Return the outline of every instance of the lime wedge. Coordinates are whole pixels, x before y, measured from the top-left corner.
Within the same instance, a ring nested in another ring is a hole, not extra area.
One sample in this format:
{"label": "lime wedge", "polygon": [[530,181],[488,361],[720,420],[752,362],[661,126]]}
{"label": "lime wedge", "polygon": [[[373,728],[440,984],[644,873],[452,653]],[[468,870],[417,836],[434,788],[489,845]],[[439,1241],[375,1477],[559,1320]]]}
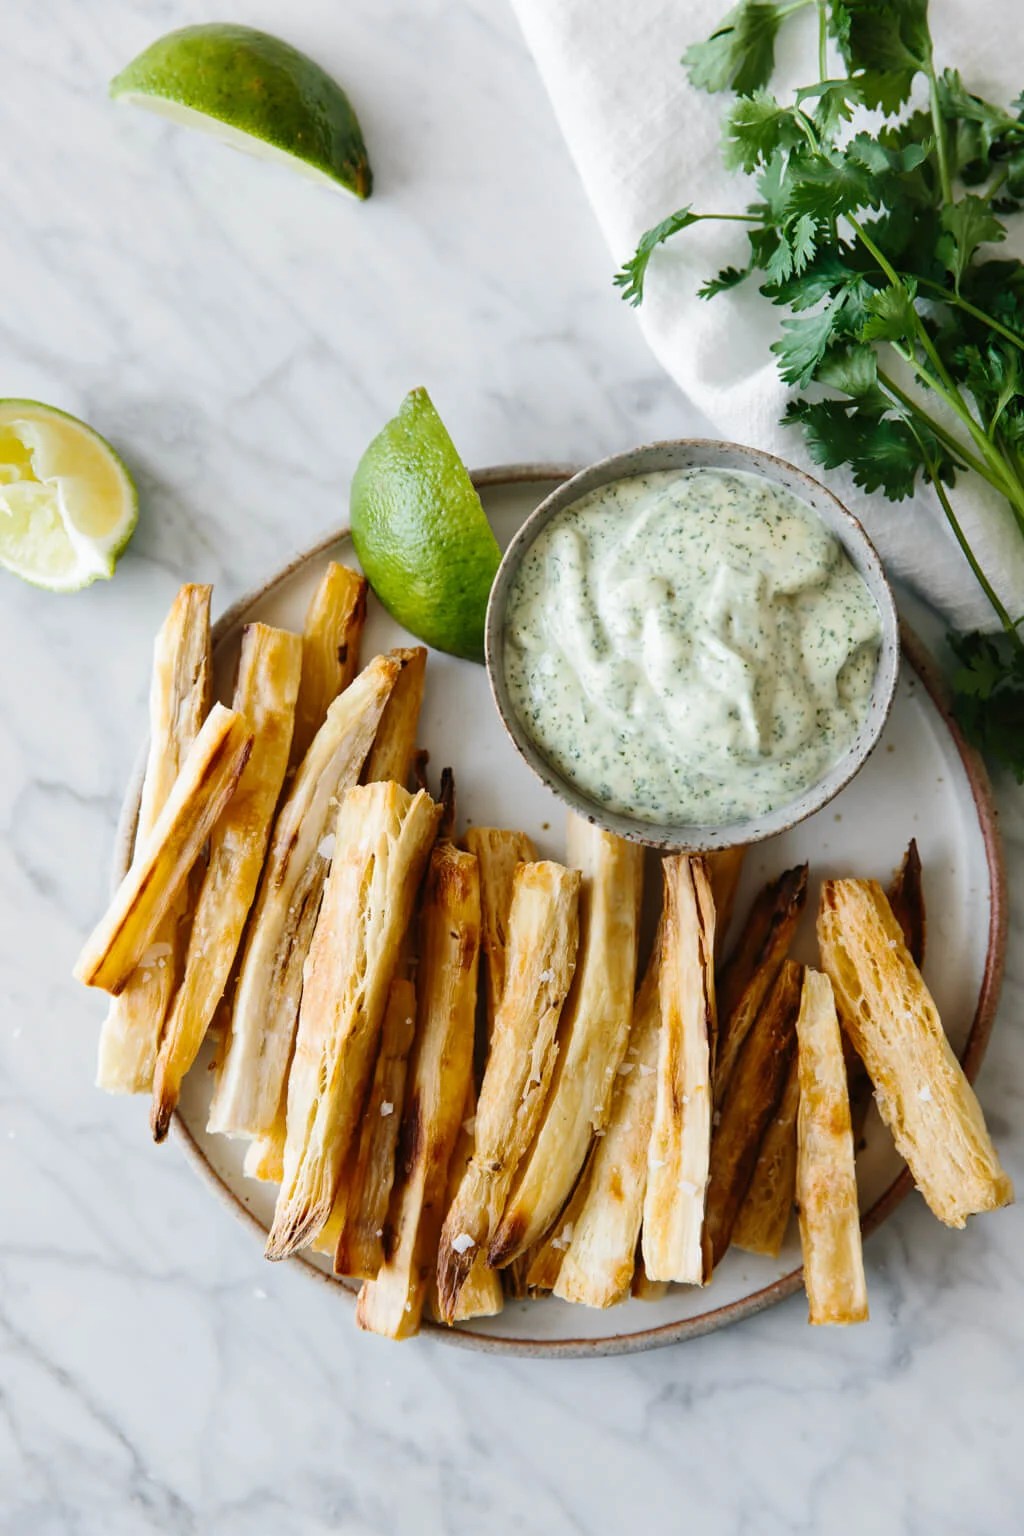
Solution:
{"label": "lime wedge", "polygon": [[137,493],[125,466],[107,442],[81,421],[49,406],[25,400],[0,400],[0,565],[29,582],[55,592],[77,591],[98,579],[108,579],[134,531],[138,519]]}
{"label": "lime wedge", "polygon": [[361,128],[344,90],[312,59],[274,36],[245,26],[215,23],[184,27],[154,42],[111,82],[110,93],[115,100],[130,102],[181,123],[199,128],[248,153],[288,165],[316,181],[346,190],[362,200],[370,195],[372,180]]}
{"label": "lime wedge", "polygon": [[351,488],[350,514],[353,542],[364,571],[380,601],[403,626],[435,648],[476,661],[483,660],[485,615],[490,589],[500,561],[500,552],[479,498],[450,437],[424,388],[409,393],[397,414],[370,444],[356,469]]}

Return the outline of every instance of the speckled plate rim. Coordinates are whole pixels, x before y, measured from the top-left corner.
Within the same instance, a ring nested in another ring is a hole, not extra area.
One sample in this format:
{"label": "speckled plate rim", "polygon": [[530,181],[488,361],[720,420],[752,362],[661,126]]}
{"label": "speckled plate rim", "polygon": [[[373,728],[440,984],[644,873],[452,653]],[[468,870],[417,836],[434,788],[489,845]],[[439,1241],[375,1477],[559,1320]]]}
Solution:
{"label": "speckled plate rim", "polygon": [[[1006,956],[1008,915],[1005,864],[991,784],[981,757],[966,741],[951,711],[947,688],[936,663],[916,633],[901,618],[900,635],[903,658],[916,672],[949,732],[966,773],[984,847],[990,894],[990,908],[986,957],[976,1008],[961,1060],[968,1079],[973,1082],[982,1064],[997,1010]],[[798,1268],[745,1297],[692,1318],[607,1338],[530,1339],[477,1334],[459,1327],[449,1328],[424,1318],[422,1332],[454,1347],[498,1355],[539,1358],[593,1358],[638,1353],[700,1337],[753,1316],[793,1295],[802,1287],[802,1268]],[[213,649],[232,632],[249,609],[308,562],[319,558],[349,534],[343,527],[298,555],[261,586],[238,599],[212,626]],[[171,1121],[176,1138],[193,1168],[232,1214],[264,1239],[267,1229],[215,1172],[178,1112]],[[493,466],[471,473],[477,488],[566,480],[576,473],[577,465],[542,463]],[[116,834],[112,874],[115,885],[130,864],[145,757],[145,743],[126,790]],[[914,1186],[909,1170],[904,1169],[862,1217],[862,1233],[869,1236],[887,1219]],[[314,1266],[299,1253],[286,1260],[310,1278],[355,1301],[356,1289]]]}

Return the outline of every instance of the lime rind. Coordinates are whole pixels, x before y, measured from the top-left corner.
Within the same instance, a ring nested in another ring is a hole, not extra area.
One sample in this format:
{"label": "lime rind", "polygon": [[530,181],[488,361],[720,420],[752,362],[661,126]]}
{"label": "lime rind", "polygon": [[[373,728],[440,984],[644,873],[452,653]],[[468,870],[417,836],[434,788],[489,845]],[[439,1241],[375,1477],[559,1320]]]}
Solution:
{"label": "lime rind", "polygon": [[315,61],[276,37],[246,26],[212,23],[179,29],[156,41],[115,77],[109,88],[114,100],[130,102],[177,122],[206,131],[244,152],[285,164],[320,182],[365,200],[372,190],[372,177],[360,123],[345,92]]}

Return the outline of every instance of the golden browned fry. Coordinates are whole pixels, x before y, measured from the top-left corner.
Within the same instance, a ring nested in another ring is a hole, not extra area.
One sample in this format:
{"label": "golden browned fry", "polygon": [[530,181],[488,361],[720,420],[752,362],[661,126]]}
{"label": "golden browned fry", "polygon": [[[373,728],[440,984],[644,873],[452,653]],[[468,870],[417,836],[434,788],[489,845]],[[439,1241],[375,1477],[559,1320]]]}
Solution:
{"label": "golden browned fry", "polygon": [[399,1145],[397,1176],[386,1228],[386,1261],[375,1279],[362,1285],[356,1317],[360,1327],[396,1339],[418,1332],[428,1284],[436,1265],[437,1244],[445,1209],[448,1174],[473,1081],[473,1055],[481,922],[479,873],[475,857],[442,842],[434,848],[425,885],[421,914],[417,1023]]}
{"label": "golden browned fry", "polygon": [[473,826],[467,830],[463,840],[467,849],[477,857],[480,869],[482,912],[482,945],[485,973],[488,1038],[492,1032],[505,982],[509,914],[511,906],[514,876],[518,864],[534,861],[536,857],[534,845],[524,832]]}
{"label": "golden browned fry", "polygon": [[[165,803],[185,757],[209,710],[211,669],[209,613],[212,587],[189,584],[181,588],[156,639],[149,707],[150,741],[136,831],[136,849],[141,849]],[[187,888],[154,934],[152,962],[135,969],[119,995],[112,1001],[100,1035],[97,1085],[109,1092],[149,1092],[159,1042],[181,966],[188,906]]]}
{"label": "golden browned fry", "polygon": [[382,1028],[380,1047],[351,1169],[345,1175],[345,1210],[343,1226],[335,1248],[335,1269],[338,1274],[368,1279],[376,1276],[384,1261],[384,1231],[395,1174],[398,1136],[403,1109],[408,1057],[413,1040],[416,1002],[414,986],[408,979],[396,978],[391,985]]}
{"label": "golden browned fry", "polygon": [[227,1044],[209,1111],[209,1130],[235,1136],[263,1137],[272,1129],[283,1102],[303,983],[303,974],[330,864],[338,800],[356,781],[387,699],[402,667],[394,656],[378,656],[333,703],[302,763],[277,817],[244,949]]}
{"label": "golden browned fry", "polygon": [[664,861],[664,922],[660,977],[661,1029],[657,1075],[657,1098],[648,1155],[648,1173],[643,1215],[642,1252],[649,1279],[703,1284],[710,1274],[710,1251],[704,1236],[705,1193],[708,1179],[712,1117],[711,1086],[712,1054],[716,1031],[716,999],[714,979],[715,912],[706,867],[702,858],[676,854]]}
{"label": "golden browned fry", "polygon": [[661,931],[635,1001],[629,1042],[617,1076],[605,1135],[595,1140],[588,1162],[565,1212],[534,1257],[528,1274],[529,1286],[552,1290],[564,1300],[605,1309],[630,1295],[647,1183],[647,1159],[657,1094],[657,1070],[661,1024],[659,985]]}
{"label": "golden browned fry", "polygon": [[438,1254],[438,1286],[442,1315],[452,1322],[461,1292],[479,1249],[486,1249],[496,1231],[513,1177],[535,1131],[554,1067],[556,1027],[573,977],[577,951],[580,874],[548,861],[520,865],[516,870],[509,924],[506,984],[499,1008],[477,1108],[475,1154],[444,1222]]}
{"label": "golden browned fry", "polygon": [[346,1164],[372,1072],[389,990],[438,823],[439,807],[422,791],[413,796],[393,782],[380,782],[348,790],[338,813],[333,860],[306,966],[294,1054],[288,1078],[284,1175],[266,1248],[267,1258],[280,1259],[310,1242],[329,1219],[342,1168]]}
{"label": "golden browned fry", "polygon": [[394,654],[402,660],[402,671],[383,712],[363,773],[364,782],[392,780],[406,786],[413,767],[420,712],[423,698],[427,653],[424,647],[399,649]]}
{"label": "golden browned fry", "polygon": [[740,1208],[750,1186],[762,1140],[781,1102],[796,1043],[796,1019],[800,1004],[801,968],[787,959],[781,969],[752,1026],[737,1061],[713,1132],[706,1216],[707,1235],[710,1242],[713,1267],[719,1263],[728,1248]]}
{"label": "golden browned fry", "polygon": [[246,1149],[243,1165],[244,1176],[266,1182],[280,1183],[283,1177],[283,1160],[286,1129],[283,1111],[272,1128],[262,1136],[251,1141]]}
{"label": "golden browned fry", "polygon": [[490,1244],[488,1259],[499,1268],[532,1247],[547,1231],[572,1193],[594,1134],[605,1129],[614,1081],[625,1052],[632,1016],[644,850],[570,812],[567,833],[567,864],[581,872],[578,958],[572,987],[558,1026],[557,1055],[550,1091],[532,1144],[520,1164],[497,1231]]}
{"label": "golden browned fry", "polygon": [[764,887],[755,900],[740,937],[723,970],[719,987],[719,1011],[720,1027],[715,1066],[714,1091],[716,1109],[720,1107],[745,1038],[786,956],[806,900],[808,869],[806,864],[787,871]]}
{"label": "golden browned fry", "polygon": [[947,1225],[963,1228],[969,1215],[1003,1206],[1013,1199],[1013,1189],[993,1147],[978,1100],[950,1046],[930,992],[910,954],[881,886],[872,880],[828,880],[823,886],[817,924],[823,966],[832,983],[842,1024],[872,1078],[877,1105],[931,1210]]}
{"label": "golden browned fry", "polygon": [[799,1074],[795,1054],[791,1063],[781,1101],[764,1135],[748,1190],[735,1224],[732,1237],[733,1244],[746,1251],[779,1257],[794,1209],[797,1148],[797,1115],[799,1104]]}
{"label": "golden browned fry", "polygon": [[253,738],[246,719],[216,703],[189,751],[160,814],[116,892],[107,911],[82,950],[73,972],[78,980],[116,994],[121,991],[146,954],[164,917],[170,912],[213,827],[234,793],[252,748]]}
{"label": "golden browned fry", "polygon": [[738,886],[747,849],[745,844],[707,852],[705,856],[716,913],[716,944],[719,954],[724,944],[732,915]]}
{"label": "golden browned fry", "polygon": [[828,977],[811,969],[805,970],[797,1028],[800,1085],[796,1190],[810,1324],[849,1324],[866,1321],[868,1314],[852,1135],[840,1032],[832,990]]}
{"label": "golden browned fry", "polygon": [[302,639],[301,681],[295,713],[295,725],[291,750],[291,763],[296,766],[303,760],[334,699],[349,686],[359,671],[361,637],[365,623],[368,585],[364,577],[337,562],[329,562],[311,600],[306,616]]}
{"label": "golden browned fry", "polygon": [[918,969],[923,965],[926,939],[926,914],[923,889],[922,867],[916,839],[911,839],[901,864],[890,883],[888,898],[891,909],[903,933],[906,945]]}
{"label": "golden browned fry", "polygon": [[232,707],[246,719],[254,734],[253,749],[231,801],[212,831],[208,863],[196,902],[185,967],[160,1048],[155,1075],[151,1123],[155,1140],[163,1140],[179,1097],[182,1080],[194,1061],[227,983],[260,875],[272,820],[286,772],[302,658],[300,638],[288,632],[257,623],[245,627]]}
{"label": "golden browned fry", "polygon": [[[481,1249],[476,1255],[466,1281],[460,1293],[456,1311],[452,1321],[456,1323],[483,1316],[492,1316],[502,1311],[504,1303],[502,1276],[488,1265],[486,1255]],[[475,1084],[471,1083],[465,1108],[466,1112],[449,1166],[445,1208],[452,1203],[475,1151],[475,1125],[476,1097]],[[440,1308],[435,1263],[429,1277],[429,1307],[435,1321],[444,1322]]]}

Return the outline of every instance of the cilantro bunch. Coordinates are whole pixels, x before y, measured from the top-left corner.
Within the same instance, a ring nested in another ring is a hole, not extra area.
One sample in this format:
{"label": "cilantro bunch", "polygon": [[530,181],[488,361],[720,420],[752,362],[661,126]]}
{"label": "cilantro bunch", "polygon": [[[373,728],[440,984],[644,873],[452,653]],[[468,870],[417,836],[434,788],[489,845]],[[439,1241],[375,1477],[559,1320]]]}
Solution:
{"label": "cilantro bunch", "polygon": [[[1024,615],[1009,614],[965,537],[950,495],[960,471],[969,467],[1003,495],[1024,538],[1024,264],[993,257],[988,248],[1005,239],[1005,219],[1024,208],[1024,97],[1004,109],[969,92],[955,69],[937,72],[925,0],[741,0],[708,41],[689,48],[683,62],[695,87],[737,93],[726,120],[724,152],[726,167],[754,176],[757,196],[744,214],[712,214],[684,207],[647,232],[615,281],[628,301],[640,303],[650,256],[657,247],[698,220],[726,219],[745,225],[749,249],[745,263],[723,269],[698,291],[708,299],[756,275],[762,295],[789,312],[773,348],[783,380],[801,390],[817,384],[813,398],[793,398],[783,419],[802,427],[811,456],[826,469],[849,465],[857,485],[897,502],[911,495],[919,479],[931,484],[955,538],[1000,623],[1000,631],[950,636],[958,667],[953,680],[958,716],[970,739],[1024,779]],[[813,4],[818,11],[818,80],[797,91],[791,105],[769,93],[776,36],[787,17]],[[850,131],[856,106],[881,110],[886,122],[877,134]],[[911,110],[907,104],[918,76],[927,83],[927,109]],[[846,70],[840,77],[827,74],[830,38]]]}

